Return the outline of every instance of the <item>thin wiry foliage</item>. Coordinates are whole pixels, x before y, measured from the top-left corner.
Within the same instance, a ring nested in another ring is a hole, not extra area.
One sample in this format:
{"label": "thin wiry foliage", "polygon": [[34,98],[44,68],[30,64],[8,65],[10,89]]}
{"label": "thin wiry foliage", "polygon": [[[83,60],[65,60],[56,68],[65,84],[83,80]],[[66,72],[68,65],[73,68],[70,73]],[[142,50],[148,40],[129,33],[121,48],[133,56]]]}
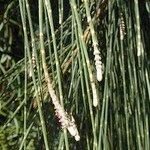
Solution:
{"label": "thin wiry foliage", "polygon": [[[70,0],[66,1],[60,0],[54,2],[49,0],[41,0],[34,2],[26,0],[12,1],[7,3],[2,16],[0,16],[0,44],[0,75],[0,134],[0,149],[49,149],[92,149],[96,150],[107,149],[150,149],[149,140],[149,134],[150,92],[150,56],[149,49],[150,33],[149,29],[150,23],[150,3],[147,1],[132,0],[128,1],[116,0],[112,1],[104,0]],[[17,13],[18,17],[14,17],[13,13]],[[14,37],[16,30],[20,32]],[[18,50],[23,53],[18,54]]]}

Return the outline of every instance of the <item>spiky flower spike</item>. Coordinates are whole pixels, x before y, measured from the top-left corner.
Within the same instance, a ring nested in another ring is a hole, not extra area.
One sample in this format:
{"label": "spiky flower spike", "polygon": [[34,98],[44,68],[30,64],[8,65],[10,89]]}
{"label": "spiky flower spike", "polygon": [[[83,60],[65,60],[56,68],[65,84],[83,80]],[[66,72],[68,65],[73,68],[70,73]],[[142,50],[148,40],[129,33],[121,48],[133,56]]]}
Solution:
{"label": "spiky flower spike", "polygon": [[68,130],[72,136],[74,136],[76,141],[79,141],[80,139],[80,138],[75,122],[73,116],[69,116],[65,110],[63,108],[59,102],[59,100],[55,93],[55,92],[52,86],[51,78],[50,78],[48,73],[48,69],[46,65],[45,57],[45,53],[44,49],[41,49],[41,53],[43,58],[42,57],[43,64],[43,68],[45,77],[45,81],[46,81],[49,93],[52,100],[52,102],[54,105],[56,116],[58,117],[60,124],[61,122],[62,128],[64,128],[68,129]]}
{"label": "spiky flower spike", "polygon": [[122,12],[120,15],[120,22],[119,26],[120,34],[120,39],[123,40],[125,35],[126,35],[125,28],[125,23],[124,18]]}
{"label": "spiky flower spike", "polygon": [[91,17],[89,4],[87,0],[84,0],[84,3],[86,11],[87,17],[87,21],[89,24],[90,29],[92,38],[94,52],[95,60],[94,58],[95,62],[97,77],[97,79],[99,82],[102,81],[103,70],[101,58],[100,53],[98,46],[98,41],[96,33],[95,34],[94,23],[93,25],[94,20],[92,20],[92,17]]}
{"label": "spiky flower spike", "polygon": [[102,78],[103,72],[103,65],[101,59],[100,53],[98,49],[98,47],[95,43],[94,48],[94,53],[95,59],[94,57],[95,63],[97,76],[97,80],[100,81],[102,81],[103,76]]}
{"label": "spiky flower spike", "polygon": [[[48,72],[48,69],[46,63],[45,51],[44,46],[41,49],[41,51],[42,61],[44,73],[46,84],[47,82],[48,91],[52,100],[52,102],[54,105],[56,116],[58,117],[60,124],[61,122],[62,128],[64,128],[68,129],[68,130],[72,136],[74,136],[76,141],[79,141],[80,139],[80,138],[75,122],[72,115],[70,118],[69,115],[67,113],[60,104],[59,101],[58,97],[56,95],[54,90],[52,86],[52,82]],[[43,41],[43,34],[40,34],[41,41]]]}
{"label": "spiky flower spike", "polygon": [[[39,27],[40,47],[41,54],[42,60],[42,62],[44,73],[46,84],[47,82],[48,91],[52,100],[52,102],[54,105],[55,110],[56,114],[56,115],[59,119],[60,124],[61,122],[62,128],[63,128],[69,129],[68,130],[72,136],[74,136],[76,141],[79,141],[80,139],[80,137],[76,126],[75,123],[74,119],[69,119],[74,117],[71,116],[71,118],[64,109],[59,102],[59,100],[55,93],[55,91],[52,86],[52,82],[50,77],[49,74],[48,69],[46,63],[46,57],[44,45],[43,30],[42,13],[39,13]],[[48,12],[48,18],[52,18],[51,6],[49,1],[47,0],[45,2],[46,8]],[[53,41],[55,41],[56,42],[53,25],[53,23],[51,19],[49,19],[52,28],[51,29]],[[56,67],[60,69],[58,64],[59,64],[58,60],[56,59]],[[43,8],[41,7],[39,7],[39,12],[42,12],[43,10]],[[42,1],[40,0],[40,6],[42,6]],[[55,52],[56,54],[57,52],[57,51],[54,46]],[[57,58],[57,56],[55,57]]]}
{"label": "spiky flower spike", "polygon": [[63,129],[65,128],[68,129],[69,133],[73,136],[74,136],[76,141],[79,141],[80,139],[80,137],[76,126],[75,121],[72,115],[70,117],[67,112],[63,110],[61,106],[58,104],[56,108],[55,106],[55,113],[59,120],[59,122],[60,122]]}

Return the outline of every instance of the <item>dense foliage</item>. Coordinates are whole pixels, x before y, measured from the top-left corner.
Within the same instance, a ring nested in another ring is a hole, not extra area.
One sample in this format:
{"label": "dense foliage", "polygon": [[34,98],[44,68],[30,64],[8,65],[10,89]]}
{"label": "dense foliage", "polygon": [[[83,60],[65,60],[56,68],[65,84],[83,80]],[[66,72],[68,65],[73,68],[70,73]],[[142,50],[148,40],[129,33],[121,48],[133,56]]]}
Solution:
{"label": "dense foliage", "polygon": [[149,116],[150,112],[150,32],[150,2],[147,0],[59,0],[55,1],[45,0],[8,0],[0,1],[0,149],[4,150],[11,149],[37,150],[46,149],[67,149],[89,149],[97,150],[104,149],[127,149],[150,150],[150,137],[149,132],[150,120]]}

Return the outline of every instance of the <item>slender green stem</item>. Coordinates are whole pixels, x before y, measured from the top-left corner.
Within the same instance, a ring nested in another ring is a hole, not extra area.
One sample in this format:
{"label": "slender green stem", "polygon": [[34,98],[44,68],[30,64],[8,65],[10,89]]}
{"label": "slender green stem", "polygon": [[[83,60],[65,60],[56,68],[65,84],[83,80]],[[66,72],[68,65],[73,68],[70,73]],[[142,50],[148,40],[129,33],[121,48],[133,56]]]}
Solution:
{"label": "slender green stem", "polygon": [[38,106],[39,113],[42,127],[43,137],[44,135],[44,140],[46,148],[47,150],[48,148],[48,144],[46,135],[46,131],[45,124],[43,116],[41,107],[40,100],[38,96],[38,91],[37,87],[34,73],[33,68],[32,62],[31,60],[31,56],[29,48],[29,43],[27,34],[26,23],[24,17],[25,16],[22,7],[23,9],[21,0],[19,0],[19,2],[21,17],[23,26],[24,36],[25,41],[25,45],[27,49],[27,52],[28,56],[31,69],[32,78],[33,80],[34,86],[36,93],[36,98]]}

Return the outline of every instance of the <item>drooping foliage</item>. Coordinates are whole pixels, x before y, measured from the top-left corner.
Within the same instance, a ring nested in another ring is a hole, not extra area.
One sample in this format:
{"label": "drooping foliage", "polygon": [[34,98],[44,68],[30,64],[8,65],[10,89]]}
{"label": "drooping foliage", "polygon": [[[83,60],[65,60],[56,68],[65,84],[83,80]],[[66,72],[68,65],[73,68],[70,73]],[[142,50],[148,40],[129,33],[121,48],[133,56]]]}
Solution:
{"label": "drooping foliage", "polygon": [[149,130],[150,122],[149,118],[150,110],[150,43],[150,33],[149,29],[150,23],[150,2],[146,0],[81,0],[59,0],[55,1],[45,0],[10,0],[0,2],[0,149],[26,149],[30,150],[43,149],[89,149],[99,150],[108,149],[150,149],[149,140],[150,142]]}

